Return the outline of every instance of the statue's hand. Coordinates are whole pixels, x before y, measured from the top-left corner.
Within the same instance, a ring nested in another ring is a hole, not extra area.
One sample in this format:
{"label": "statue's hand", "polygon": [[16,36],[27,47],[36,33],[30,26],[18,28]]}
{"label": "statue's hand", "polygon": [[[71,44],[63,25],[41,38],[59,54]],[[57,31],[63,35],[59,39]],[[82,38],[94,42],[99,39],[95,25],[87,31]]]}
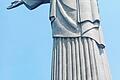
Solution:
{"label": "statue's hand", "polygon": [[17,0],[19,1],[15,1],[11,2],[11,5],[7,7],[8,10],[19,6],[23,4],[24,2],[21,0]]}

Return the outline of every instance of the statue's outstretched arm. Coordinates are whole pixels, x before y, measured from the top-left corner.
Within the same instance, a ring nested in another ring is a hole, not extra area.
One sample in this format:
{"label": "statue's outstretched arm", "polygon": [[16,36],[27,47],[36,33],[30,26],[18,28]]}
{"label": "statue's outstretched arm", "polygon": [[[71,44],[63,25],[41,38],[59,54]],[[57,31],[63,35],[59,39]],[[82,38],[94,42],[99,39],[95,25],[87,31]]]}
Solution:
{"label": "statue's outstretched arm", "polygon": [[11,1],[11,5],[7,7],[8,10],[19,6],[23,4],[24,3],[23,0],[17,0],[12,2]]}
{"label": "statue's outstretched arm", "polygon": [[43,4],[50,3],[50,0],[15,0],[17,1],[13,1],[10,6],[9,5],[7,9],[11,9],[19,6],[23,4],[29,9],[32,10],[39,6]]}

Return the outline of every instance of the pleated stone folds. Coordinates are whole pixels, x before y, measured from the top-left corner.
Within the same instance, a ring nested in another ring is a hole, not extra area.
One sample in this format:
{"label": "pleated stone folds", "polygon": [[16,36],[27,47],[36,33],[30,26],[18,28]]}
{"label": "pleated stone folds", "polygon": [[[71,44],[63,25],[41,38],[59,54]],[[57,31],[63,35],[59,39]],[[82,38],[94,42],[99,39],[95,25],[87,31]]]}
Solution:
{"label": "pleated stone folds", "polygon": [[100,49],[97,44],[93,39],[89,38],[84,38],[78,37],[76,38],[53,38],[53,46],[52,63],[52,69],[51,73],[52,79],[50,80],[110,80],[109,66],[108,66],[106,53],[105,53],[104,49]]}

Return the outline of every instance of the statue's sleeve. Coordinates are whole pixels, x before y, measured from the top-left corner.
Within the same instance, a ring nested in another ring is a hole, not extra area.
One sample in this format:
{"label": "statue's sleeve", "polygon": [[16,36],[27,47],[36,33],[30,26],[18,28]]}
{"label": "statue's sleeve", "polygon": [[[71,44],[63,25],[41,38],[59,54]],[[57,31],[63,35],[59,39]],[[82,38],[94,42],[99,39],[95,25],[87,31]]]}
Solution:
{"label": "statue's sleeve", "polygon": [[50,3],[50,0],[23,0],[26,7],[31,10],[34,9],[39,6],[43,4]]}

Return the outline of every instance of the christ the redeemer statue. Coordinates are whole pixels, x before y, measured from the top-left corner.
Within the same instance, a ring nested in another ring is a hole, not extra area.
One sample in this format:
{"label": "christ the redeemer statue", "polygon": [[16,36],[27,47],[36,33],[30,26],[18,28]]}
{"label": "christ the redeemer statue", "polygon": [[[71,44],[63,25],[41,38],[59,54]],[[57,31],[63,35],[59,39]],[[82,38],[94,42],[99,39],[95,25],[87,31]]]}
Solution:
{"label": "christ the redeemer statue", "polygon": [[49,3],[50,3],[50,18],[52,30],[53,40],[53,44],[52,71],[51,76],[52,74],[51,80],[111,80],[110,76],[109,65],[108,67],[107,56],[105,50],[105,45],[103,39],[102,33],[100,25],[100,20],[98,8],[97,0],[50,0],[19,0],[11,3],[11,5],[6,9],[11,9],[16,7],[22,4],[25,4],[26,7],[31,10],[36,8],[42,4]]}

